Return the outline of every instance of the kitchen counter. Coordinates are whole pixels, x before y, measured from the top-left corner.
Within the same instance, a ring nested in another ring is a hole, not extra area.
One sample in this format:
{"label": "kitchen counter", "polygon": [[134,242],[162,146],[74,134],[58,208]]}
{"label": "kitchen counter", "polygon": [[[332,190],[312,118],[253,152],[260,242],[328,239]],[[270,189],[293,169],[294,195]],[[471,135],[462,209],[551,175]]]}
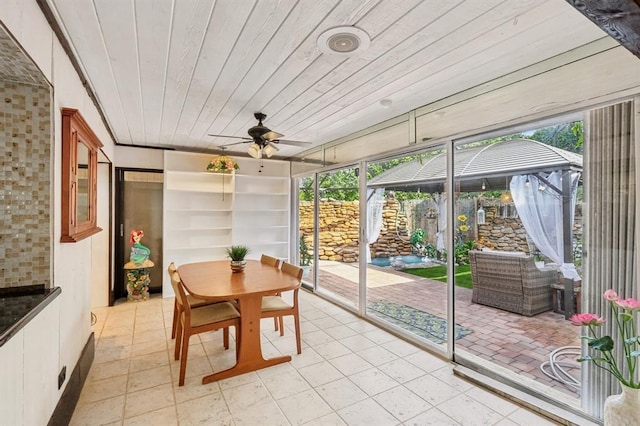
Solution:
{"label": "kitchen counter", "polygon": [[2,346],[27,324],[54,299],[61,293],[61,287],[45,288],[43,284],[17,287],[0,288],[0,347]]}

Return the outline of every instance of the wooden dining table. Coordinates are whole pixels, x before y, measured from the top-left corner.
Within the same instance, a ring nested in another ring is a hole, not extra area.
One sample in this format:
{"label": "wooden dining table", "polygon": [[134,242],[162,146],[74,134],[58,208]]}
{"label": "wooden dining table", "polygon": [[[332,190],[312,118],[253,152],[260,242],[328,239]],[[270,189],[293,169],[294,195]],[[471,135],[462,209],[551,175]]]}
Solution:
{"label": "wooden dining table", "polygon": [[205,384],[286,362],[292,360],[290,355],[266,359],[262,356],[260,333],[260,328],[262,296],[295,289],[300,285],[299,280],[275,267],[266,265],[256,260],[247,260],[245,272],[233,273],[228,260],[222,260],[185,264],[178,267],[178,272],[183,283],[188,292],[198,298],[211,301],[238,300],[240,315],[240,324],[237,361],[233,367],[204,377],[201,382]]}

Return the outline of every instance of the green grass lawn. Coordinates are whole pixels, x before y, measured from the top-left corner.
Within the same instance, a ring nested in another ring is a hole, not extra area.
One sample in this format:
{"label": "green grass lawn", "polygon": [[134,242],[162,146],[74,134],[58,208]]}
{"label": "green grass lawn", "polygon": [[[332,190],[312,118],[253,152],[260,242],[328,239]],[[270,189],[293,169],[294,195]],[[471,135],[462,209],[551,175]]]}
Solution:
{"label": "green grass lawn", "polygon": [[[446,265],[427,268],[412,268],[402,269],[402,272],[443,282],[446,282],[447,278],[446,273]],[[455,267],[455,285],[471,289],[473,287],[472,284],[470,265],[460,265]]]}

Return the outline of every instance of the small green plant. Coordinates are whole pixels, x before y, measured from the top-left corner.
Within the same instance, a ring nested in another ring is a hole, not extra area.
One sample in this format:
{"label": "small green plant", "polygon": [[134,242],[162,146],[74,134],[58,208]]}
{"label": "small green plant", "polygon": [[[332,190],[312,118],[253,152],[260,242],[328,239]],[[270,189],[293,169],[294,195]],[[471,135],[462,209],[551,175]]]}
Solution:
{"label": "small green plant", "polygon": [[426,255],[424,241],[426,234],[424,230],[420,228],[415,229],[410,236],[410,242],[412,246],[412,252],[416,255],[422,257]]}
{"label": "small green plant", "polygon": [[438,254],[437,249],[435,245],[431,243],[427,243],[424,247],[425,256],[432,259],[436,259]]}
{"label": "small green plant", "polygon": [[[477,242],[473,241],[461,242],[457,242],[454,246],[454,256],[456,265],[465,265],[469,264],[469,251],[473,249],[476,243]],[[441,254],[441,260],[446,262],[447,258],[447,253],[444,249]]]}
{"label": "small green plant", "polygon": [[533,253],[534,259],[534,261],[539,262],[544,261],[545,259],[544,255],[542,255],[542,253],[538,251],[537,251]]}
{"label": "small green plant", "polygon": [[465,242],[459,242],[454,245],[455,251],[455,259],[456,265],[465,265],[469,264],[469,252],[475,245],[475,241],[469,241]]}
{"label": "small green plant", "polygon": [[410,243],[415,246],[416,244],[421,243],[424,241],[425,235],[426,235],[424,230],[420,228],[417,228],[417,229],[413,231],[410,237]]}
{"label": "small green plant", "polygon": [[245,257],[250,251],[248,247],[240,245],[236,245],[238,246],[232,246],[226,249],[227,256],[233,261],[242,261],[246,258]]}
{"label": "small green plant", "polygon": [[309,248],[305,239],[304,235],[303,234],[300,238],[299,254],[300,256],[300,266],[311,266],[312,256],[309,251]]}

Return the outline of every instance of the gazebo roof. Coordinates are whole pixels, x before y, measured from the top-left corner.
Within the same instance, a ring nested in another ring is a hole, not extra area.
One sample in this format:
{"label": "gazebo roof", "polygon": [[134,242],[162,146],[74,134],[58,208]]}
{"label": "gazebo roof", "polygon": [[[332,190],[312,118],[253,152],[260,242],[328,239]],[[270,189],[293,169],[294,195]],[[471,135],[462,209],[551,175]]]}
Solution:
{"label": "gazebo roof", "polygon": [[[454,151],[454,160],[456,191],[471,192],[486,190],[502,190],[507,188],[509,176],[528,174],[533,175],[560,170],[582,170],[582,156],[578,154],[528,139],[516,139],[485,145],[479,145],[464,148]],[[403,163],[369,180],[368,187],[382,187],[393,190],[418,190],[431,193],[443,192],[446,175],[446,153],[442,152],[430,158]]]}

